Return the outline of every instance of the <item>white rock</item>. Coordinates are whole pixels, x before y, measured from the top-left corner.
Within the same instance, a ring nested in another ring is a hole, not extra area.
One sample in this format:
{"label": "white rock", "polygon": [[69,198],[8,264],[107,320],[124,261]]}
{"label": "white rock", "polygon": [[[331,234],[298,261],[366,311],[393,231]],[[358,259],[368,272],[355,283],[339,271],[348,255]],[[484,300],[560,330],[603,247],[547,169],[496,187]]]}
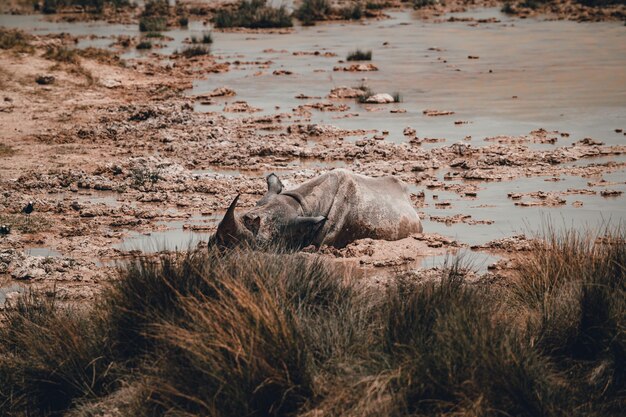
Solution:
{"label": "white rock", "polygon": [[368,103],[375,103],[379,104],[392,103],[394,102],[394,98],[389,94],[385,93],[379,93],[371,96],[366,99],[367,104]]}

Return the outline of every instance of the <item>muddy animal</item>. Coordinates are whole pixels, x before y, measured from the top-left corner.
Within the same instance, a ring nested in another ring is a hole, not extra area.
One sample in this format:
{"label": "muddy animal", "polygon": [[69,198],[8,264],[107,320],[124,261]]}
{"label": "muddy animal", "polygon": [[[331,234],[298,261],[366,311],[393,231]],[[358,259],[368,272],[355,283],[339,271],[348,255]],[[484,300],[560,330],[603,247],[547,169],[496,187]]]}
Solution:
{"label": "muddy animal", "polygon": [[343,169],[336,169],[308,181],[291,190],[286,190],[277,175],[271,173],[267,178],[267,192],[252,209],[241,215],[235,213],[239,194],[235,197],[218,227],[214,240],[217,244],[229,247],[244,244],[257,246],[281,244],[294,248],[300,248],[310,245],[327,245],[341,248],[358,239],[367,238],[389,240],[398,240],[422,231],[421,221],[410,201],[406,187],[400,180],[394,177],[371,178]]}

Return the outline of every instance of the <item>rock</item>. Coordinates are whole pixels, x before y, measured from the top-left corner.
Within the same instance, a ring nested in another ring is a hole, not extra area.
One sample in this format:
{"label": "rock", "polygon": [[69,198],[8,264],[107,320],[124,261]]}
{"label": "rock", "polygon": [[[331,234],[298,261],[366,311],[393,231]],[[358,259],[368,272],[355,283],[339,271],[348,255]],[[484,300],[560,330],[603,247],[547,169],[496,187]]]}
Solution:
{"label": "rock", "polygon": [[206,101],[211,102],[211,98],[218,97],[231,97],[236,95],[235,91],[227,87],[220,87],[215,89],[208,93],[200,94],[193,97],[197,100],[202,100]]}
{"label": "rock", "polygon": [[50,85],[54,83],[55,81],[55,77],[51,75],[38,75],[35,80],[37,84],[44,85]]}
{"label": "rock", "polygon": [[600,141],[598,141],[592,138],[585,138],[575,143],[576,145],[589,146],[599,146],[604,145],[604,143]]}
{"label": "rock", "polygon": [[247,102],[243,101],[236,101],[234,102],[229,104],[224,107],[223,111],[228,112],[249,112],[249,113],[261,111],[261,109],[250,106]]}
{"label": "rock", "polygon": [[343,87],[336,87],[338,88],[333,88],[330,92],[328,96],[329,99],[346,99],[357,98],[363,96],[366,92],[361,89],[357,88]]}
{"label": "rock", "polygon": [[343,67],[339,66],[333,68],[333,71],[340,71],[355,72],[378,71],[378,68],[374,65],[370,63],[368,64],[361,63],[363,64],[354,64],[349,66]]}
{"label": "rock", "polygon": [[101,81],[100,79],[100,84],[105,87],[111,89],[119,87],[123,86],[122,85],[121,81],[116,79],[102,79]]}
{"label": "rock", "polygon": [[372,103],[381,104],[392,103],[395,101],[393,97],[389,94],[385,93],[379,93],[371,96],[366,99],[366,103]]}

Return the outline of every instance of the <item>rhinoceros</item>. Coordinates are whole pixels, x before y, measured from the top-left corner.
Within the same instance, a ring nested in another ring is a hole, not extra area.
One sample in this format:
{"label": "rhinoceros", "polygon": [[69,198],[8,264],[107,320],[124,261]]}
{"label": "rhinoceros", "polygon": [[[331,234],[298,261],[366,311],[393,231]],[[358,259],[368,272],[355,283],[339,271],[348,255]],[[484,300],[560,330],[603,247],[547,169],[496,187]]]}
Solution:
{"label": "rhinoceros", "polygon": [[286,190],[277,175],[271,173],[267,178],[267,193],[249,211],[239,216],[235,212],[239,194],[234,198],[221,222],[214,237],[215,242],[223,246],[231,247],[242,243],[256,246],[270,245],[278,243],[297,248],[313,245],[317,246],[326,245],[341,248],[356,240],[364,238],[398,240],[422,231],[421,221],[410,201],[406,187],[399,179],[390,176],[375,178],[365,176],[343,169],[335,169],[310,180],[291,190]]}

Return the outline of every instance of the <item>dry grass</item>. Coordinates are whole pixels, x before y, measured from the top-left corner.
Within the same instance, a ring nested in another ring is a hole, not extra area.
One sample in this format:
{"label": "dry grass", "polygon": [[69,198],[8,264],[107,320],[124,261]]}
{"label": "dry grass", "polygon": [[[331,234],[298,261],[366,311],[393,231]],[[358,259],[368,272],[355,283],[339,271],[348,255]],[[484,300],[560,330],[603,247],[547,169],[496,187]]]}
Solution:
{"label": "dry grass", "polygon": [[31,52],[33,49],[29,42],[31,38],[31,36],[22,31],[15,29],[7,29],[0,26],[0,49],[9,50],[13,50],[17,52]]}
{"label": "dry grass", "polygon": [[51,223],[46,216],[45,216],[36,212],[30,215],[26,215],[21,213],[13,214],[0,214],[0,224],[9,225],[14,232],[29,233],[35,233],[48,230],[51,225]]}
{"label": "dry grass", "polygon": [[284,6],[278,7],[273,7],[267,4],[267,0],[241,0],[237,2],[233,8],[224,8],[219,10],[215,16],[214,21],[215,28],[247,27],[245,28],[284,28],[293,26],[291,14]]}
{"label": "dry grass", "polygon": [[400,276],[385,289],[366,287],[311,255],[262,253],[245,250],[201,252],[165,257],[157,261],[136,261],[121,271],[121,277],[97,302],[98,310],[76,312],[30,297],[6,313],[8,324],[0,329],[0,415],[45,415],[51,411],[117,409],[126,415],[400,416],[433,415],[463,416],[512,415],[520,416],[619,415],[625,403],[626,291],[624,234],[617,230],[608,245],[572,232],[553,234],[526,259],[519,276],[506,287],[464,283],[457,264],[447,269],[437,282],[420,282]]}
{"label": "dry grass", "polygon": [[15,150],[9,145],[8,145],[1,143],[0,144],[0,158],[4,157],[8,157],[13,155],[15,154]]}

